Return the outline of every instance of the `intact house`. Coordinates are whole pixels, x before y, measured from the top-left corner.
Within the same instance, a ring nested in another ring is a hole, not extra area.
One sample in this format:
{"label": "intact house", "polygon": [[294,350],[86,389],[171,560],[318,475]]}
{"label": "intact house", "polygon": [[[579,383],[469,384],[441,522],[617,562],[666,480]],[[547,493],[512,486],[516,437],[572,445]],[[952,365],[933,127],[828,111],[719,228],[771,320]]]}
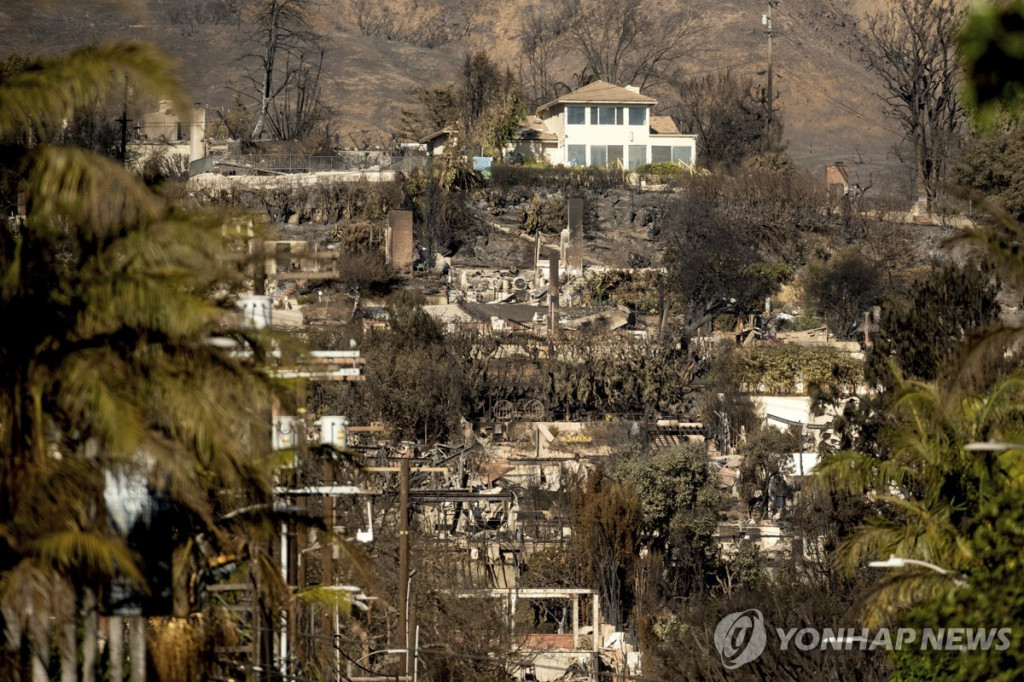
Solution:
{"label": "intact house", "polygon": [[[612,167],[620,166],[628,170],[634,170],[643,164],[667,162],[680,163],[693,167],[696,160],[696,134],[681,134],[671,117],[653,115],[652,110],[658,101],[641,93],[636,86],[621,87],[602,81],[597,81],[544,104],[523,122],[506,154],[507,158],[518,160],[541,159],[552,165]],[[454,130],[444,129],[422,139],[431,155],[442,153]]]}
{"label": "intact house", "polygon": [[526,158],[542,158],[554,165],[612,167],[619,165],[631,171],[647,163],[675,162],[693,166],[696,159],[696,135],[680,133],[670,117],[653,115],[652,111],[658,100],[640,93],[638,86],[619,87],[603,81],[597,81],[542,105],[519,132],[511,153]]}

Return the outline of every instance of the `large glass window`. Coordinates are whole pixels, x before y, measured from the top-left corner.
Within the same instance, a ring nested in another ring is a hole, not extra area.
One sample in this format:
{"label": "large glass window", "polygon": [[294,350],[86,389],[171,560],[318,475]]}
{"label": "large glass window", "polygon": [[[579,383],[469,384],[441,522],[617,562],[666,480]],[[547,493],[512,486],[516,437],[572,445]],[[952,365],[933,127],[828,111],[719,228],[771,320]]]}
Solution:
{"label": "large glass window", "polygon": [[624,160],[623,155],[624,149],[622,145],[609,145],[607,148],[607,165],[609,168],[618,167],[623,167]]}
{"label": "large glass window", "polygon": [[629,107],[629,125],[634,126],[641,126],[646,124],[646,107]]}
{"label": "large glass window", "polygon": [[581,106],[569,106],[567,109],[567,123],[573,125],[583,125],[586,121],[586,108]]}
{"label": "large glass window", "polygon": [[674,146],[672,149],[672,161],[676,163],[680,161],[688,166],[692,164],[693,159],[692,154],[692,148],[688,146]]}
{"label": "large glass window", "polygon": [[586,166],[586,145],[577,145],[571,144],[567,146],[567,162],[569,166]]}
{"label": "large glass window", "polygon": [[647,149],[645,145],[630,145],[628,149],[628,164],[627,168],[630,170],[635,170],[646,163]]}
{"label": "large glass window", "polygon": [[651,164],[672,162],[672,147],[665,145],[651,146]]}
{"label": "large glass window", "polygon": [[608,163],[607,147],[603,145],[595,145],[590,147],[590,159],[591,165],[599,167],[606,167]]}
{"label": "large glass window", "polygon": [[590,121],[592,125],[620,125],[624,123],[624,107],[600,106],[596,106],[590,108]]}

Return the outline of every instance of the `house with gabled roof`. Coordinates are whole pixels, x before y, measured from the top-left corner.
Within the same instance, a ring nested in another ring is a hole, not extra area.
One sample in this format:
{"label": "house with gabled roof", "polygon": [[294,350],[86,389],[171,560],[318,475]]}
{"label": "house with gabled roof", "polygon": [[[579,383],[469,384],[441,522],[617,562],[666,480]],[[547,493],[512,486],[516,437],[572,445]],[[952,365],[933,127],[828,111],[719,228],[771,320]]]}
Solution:
{"label": "house with gabled roof", "polygon": [[638,86],[621,87],[602,81],[595,82],[541,105],[517,133],[511,156],[542,159],[554,165],[611,167],[620,166],[631,171],[646,163],[675,162],[693,166],[696,161],[696,134],[682,134],[670,117],[653,115],[652,111],[658,100],[640,93]]}

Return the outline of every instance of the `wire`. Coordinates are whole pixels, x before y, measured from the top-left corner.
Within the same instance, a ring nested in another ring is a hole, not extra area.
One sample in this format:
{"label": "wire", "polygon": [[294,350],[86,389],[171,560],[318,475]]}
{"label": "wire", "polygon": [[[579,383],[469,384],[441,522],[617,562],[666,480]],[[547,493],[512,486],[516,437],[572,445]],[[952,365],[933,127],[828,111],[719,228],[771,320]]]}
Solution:
{"label": "wire", "polygon": [[829,95],[821,89],[812,89],[808,86],[802,85],[799,81],[800,78],[787,69],[776,67],[776,72],[785,73],[789,78],[788,84],[806,94],[820,97],[841,108],[852,114],[858,118],[896,136],[902,137],[903,133],[894,130],[855,109],[848,104]]}
{"label": "wire", "polygon": [[685,74],[685,78],[690,78],[717,72],[720,71],[732,69],[750,65],[761,64],[763,60],[753,60],[740,63],[716,67],[704,70]]}

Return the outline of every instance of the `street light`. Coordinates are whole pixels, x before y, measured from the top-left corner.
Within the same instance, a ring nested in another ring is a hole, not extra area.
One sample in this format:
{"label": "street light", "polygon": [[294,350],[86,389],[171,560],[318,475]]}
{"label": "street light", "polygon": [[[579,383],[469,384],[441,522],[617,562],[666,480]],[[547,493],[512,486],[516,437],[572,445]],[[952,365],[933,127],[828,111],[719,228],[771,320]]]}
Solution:
{"label": "street light", "polygon": [[994,487],[996,456],[1000,454],[1015,450],[1020,451],[1024,451],[1024,444],[1018,443],[988,440],[983,442],[974,442],[964,445],[964,450],[973,453],[980,453],[984,454],[984,463],[988,480],[983,483],[988,492],[994,492]]}
{"label": "street light", "polygon": [[988,453],[1003,452],[1011,450],[1024,450],[1024,444],[1018,443],[995,441],[989,441],[968,443],[964,446],[964,450],[971,452],[981,452]]}
{"label": "street light", "polygon": [[959,588],[967,585],[967,581],[962,577],[954,575],[949,571],[935,564],[921,560],[911,559],[891,555],[887,560],[875,561],[868,562],[869,567],[874,568],[903,568],[909,565],[924,567],[950,578]]}

